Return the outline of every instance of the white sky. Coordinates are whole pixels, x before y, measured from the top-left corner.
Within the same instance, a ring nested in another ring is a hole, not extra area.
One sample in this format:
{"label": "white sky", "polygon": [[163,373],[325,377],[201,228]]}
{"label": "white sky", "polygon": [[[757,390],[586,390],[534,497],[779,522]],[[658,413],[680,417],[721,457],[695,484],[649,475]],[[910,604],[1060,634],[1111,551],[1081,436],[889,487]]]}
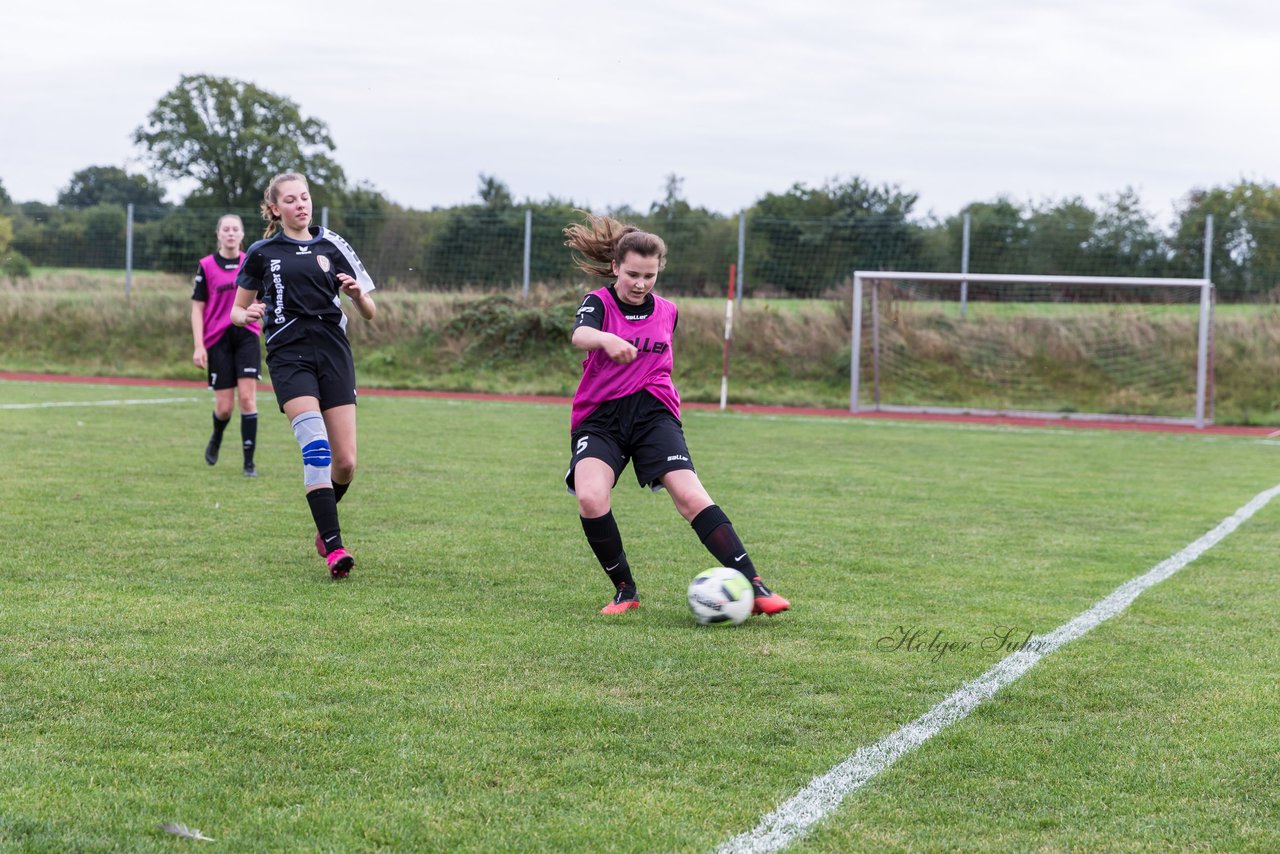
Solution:
{"label": "white sky", "polygon": [[212,74],[254,82],[328,124],[347,178],[367,181],[399,204],[423,209],[473,201],[481,171],[507,183],[517,199],[555,197],[598,208],[625,203],[642,210],[662,195],[666,175],[679,174],[689,203],[732,214],[768,193],[855,175],[919,194],[918,214],[952,215],[971,202],[1007,194],[1022,202],[1081,196],[1090,204],[1132,185],[1151,212],[1166,220],[1189,189],[1279,177],[1280,113],[1272,99],[1280,74],[1280,3],[1251,0],[655,0],[640,3],[549,0],[402,0],[186,3],[22,1],[0,15],[0,179],[15,201],[53,201],[75,171],[99,164],[143,171],[130,135],[182,74]]}

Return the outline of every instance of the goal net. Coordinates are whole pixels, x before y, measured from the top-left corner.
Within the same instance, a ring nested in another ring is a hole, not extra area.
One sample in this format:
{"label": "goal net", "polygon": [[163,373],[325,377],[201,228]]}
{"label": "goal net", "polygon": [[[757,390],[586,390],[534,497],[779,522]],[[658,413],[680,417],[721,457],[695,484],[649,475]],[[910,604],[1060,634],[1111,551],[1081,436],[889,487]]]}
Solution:
{"label": "goal net", "polygon": [[1212,283],[1206,279],[1095,277],[861,271],[854,274],[851,411],[923,412],[1176,422],[1202,426],[1212,422]]}

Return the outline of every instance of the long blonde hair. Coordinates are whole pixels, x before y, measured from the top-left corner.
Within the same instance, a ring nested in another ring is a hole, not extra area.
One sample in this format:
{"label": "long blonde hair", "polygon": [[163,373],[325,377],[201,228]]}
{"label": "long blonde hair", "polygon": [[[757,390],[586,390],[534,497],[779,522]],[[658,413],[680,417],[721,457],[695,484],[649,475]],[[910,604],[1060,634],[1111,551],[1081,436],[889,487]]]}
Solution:
{"label": "long blonde hair", "polygon": [[590,275],[606,278],[613,277],[612,262],[622,262],[629,251],[646,258],[658,257],[660,271],[665,268],[667,257],[667,246],[660,236],[643,231],[635,226],[622,223],[610,217],[581,212],[587,219],[586,223],[572,223],[562,231],[566,238],[565,245],[576,251],[573,260],[577,267]]}
{"label": "long blonde hair", "polygon": [[264,199],[260,206],[261,216],[267,224],[263,235],[264,239],[271,237],[281,226],[281,218],[272,212],[272,206],[277,202],[279,185],[288,181],[299,181],[309,188],[308,181],[304,175],[294,172],[288,172],[275,175],[271,180],[264,191]]}

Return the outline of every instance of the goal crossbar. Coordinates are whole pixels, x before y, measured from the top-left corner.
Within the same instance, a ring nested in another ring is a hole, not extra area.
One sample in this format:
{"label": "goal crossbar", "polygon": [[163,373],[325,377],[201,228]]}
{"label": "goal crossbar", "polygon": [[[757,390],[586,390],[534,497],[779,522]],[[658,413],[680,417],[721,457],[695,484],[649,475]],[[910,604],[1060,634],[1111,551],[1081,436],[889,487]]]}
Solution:
{"label": "goal crossbar", "polygon": [[[1114,418],[1121,420],[1192,424],[1198,429],[1207,426],[1206,409],[1213,284],[1209,278],[1170,278],[1012,274],[952,273],[897,271],[862,271],[853,273],[850,412],[861,412],[859,401],[859,383],[862,345],[863,282],[888,280],[953,283],[961,285],[962,300],[968,283],[999,284],[1050,284],[1113,287],[1171,287],[1198,288],[1200,292],[1196,364],[1195,414],[1193,419],[1073,413],[1070,418],[1092,420]],[[1019,410],[985,410],[951,407],[882,406],[877,402],[874,411],[897,412],[923,412],[947,414],[1000,415],[1031,418],[1069,417],[1061,413]]]}

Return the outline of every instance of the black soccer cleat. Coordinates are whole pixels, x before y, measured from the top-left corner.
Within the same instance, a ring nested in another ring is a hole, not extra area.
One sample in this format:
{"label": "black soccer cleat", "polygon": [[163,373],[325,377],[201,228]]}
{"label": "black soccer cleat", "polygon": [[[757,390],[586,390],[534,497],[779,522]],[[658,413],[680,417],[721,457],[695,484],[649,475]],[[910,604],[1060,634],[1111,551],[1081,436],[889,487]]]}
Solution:
{"label": "black soccer cleat", "polygon": [[206,447],[204,454],[204,458],[207,464],[211,466],[215,465],[218,460],[220,449],[220,442],[211,437]]}

